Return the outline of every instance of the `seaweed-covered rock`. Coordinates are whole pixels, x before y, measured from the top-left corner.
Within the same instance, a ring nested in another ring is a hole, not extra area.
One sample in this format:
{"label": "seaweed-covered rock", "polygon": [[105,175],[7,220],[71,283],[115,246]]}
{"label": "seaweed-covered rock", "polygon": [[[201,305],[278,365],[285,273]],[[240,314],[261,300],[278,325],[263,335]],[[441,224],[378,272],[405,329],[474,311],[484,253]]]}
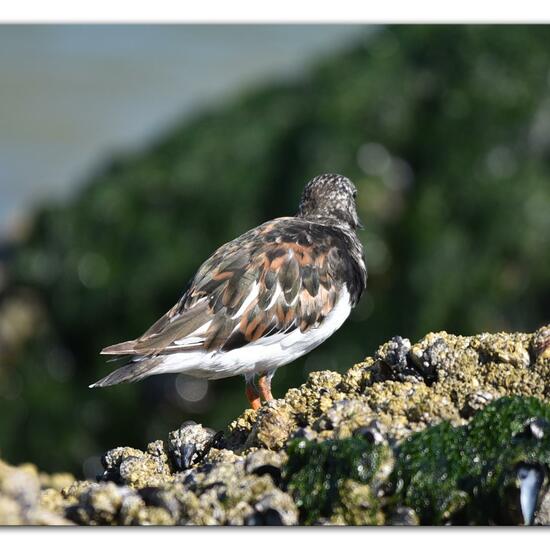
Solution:
{"label": "seaweed-covered rock", "polygon": [[191,422],[168,434],[167,441],[154,441],[144,450],[118,446],[103,455],[104,472],[95,480],[76,481],[68,474],[41,474],[31,465],[12,467],[0,462],[0,523],[110,525],[341,525],[498,524],[550,524],[550,356],[547,352],[549,327],[543,327],[533,334],[482,334],[465,338],[441,332],[429,334],[414,344],[399,336],[380,346],[376,353],[342,374],[326,371],[312,372],[302,386],[288,390],[286,397],[266,403],[258,411],[246,410],[221,433]]}
{"label": "seaweed-covered rock", "polygon": [[540,491],[548,486],[548,473],[550,466],[550,406],[532,398],[506,397],[492,403],[475,415],[467,426],[453,427],[447,421],[412,436],[401,444],[396,451],[396,464],[392,474],[392,480],[396,488],[395,500],[414,509],[424,524],[458,523],[477,524],[531,524],[541,496]]}
{"label": "seaweed-covered rock", "polygon": [[301,521],[307,524],[312,524],[335,515],[352,524],[375,524],[382,520],[377,490],[382,481],[390,474],[393,457],[388,445],[376,445],[361,438],[348,438],[340,440],[326,440],[322,442],[310,442],[303,440],[295,440],[289,446],[288,453],[289,457],[284,474],[284,479],[300,510]]}

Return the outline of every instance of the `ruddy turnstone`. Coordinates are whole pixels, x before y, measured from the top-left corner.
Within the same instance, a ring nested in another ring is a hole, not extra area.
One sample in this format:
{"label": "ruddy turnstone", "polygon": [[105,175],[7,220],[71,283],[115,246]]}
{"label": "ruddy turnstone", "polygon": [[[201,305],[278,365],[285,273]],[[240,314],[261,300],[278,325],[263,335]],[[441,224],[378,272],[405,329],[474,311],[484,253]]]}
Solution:
{"label": "ruddy turnstone", "polygon": [[238,375],[245,375],[246,394],[253,409],[259,408],[262,400],[271,401],[271,380],[276,369],[311,351],[332,335],[345,321],[366,287],[367,274],[362,245],[356,234],[356,228],[361,227],[355,206],[356,188],[350,180],[340,175],[326,174],[315,177],[305,187],[296,216],[278,218],[267,222],[220,247],[199,269],[178,302],[139,338],[107,347],[100,353],[128,358],[127,364],[89,387],[99,387],[140,380],[151,375],[183,372],[194,377],[217,379]]}

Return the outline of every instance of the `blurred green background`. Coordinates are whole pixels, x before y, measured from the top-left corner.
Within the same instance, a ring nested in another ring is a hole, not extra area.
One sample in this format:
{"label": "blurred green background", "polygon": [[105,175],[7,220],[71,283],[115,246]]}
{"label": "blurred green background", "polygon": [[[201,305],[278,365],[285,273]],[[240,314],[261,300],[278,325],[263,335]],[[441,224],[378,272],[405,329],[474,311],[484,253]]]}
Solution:
{"label": "blurred green background", "polygon": [[97,353],[105,345],[138,336],[174,303],[201,262],[220,245],[269,218],[295,213],[304,183],[321,172],[343,173],[356,183],[369,275],[367,292],[343,329],[314,352],[277,372],[273,382],[276,397],[304,381],[309,371],[324,369],[344,370],[375,350],[379,344],[397,334],[416,339],[430,331],[444,330],[463,334],[504,330],[530,331],[549,320],[550,292],[550,30],[548,26],[389,26],[354,32],[352,43],[326,49],[320,58],[290,77],[250,87],[157,133],[156,139],[138,152],[112,156],[67,199],[50,201],[35,209],[16,238],[5,239],[0,257],[0,454],[10,462],[33,461],[46,470],[72,470],[78,475],[94,476],[102,451],[120,445],[143,447],[189,418],[220,430],[246,407],[242,378],[205,382],[178,375],[157,376],[137,384],[90,391],[88,385],[112,369]]}

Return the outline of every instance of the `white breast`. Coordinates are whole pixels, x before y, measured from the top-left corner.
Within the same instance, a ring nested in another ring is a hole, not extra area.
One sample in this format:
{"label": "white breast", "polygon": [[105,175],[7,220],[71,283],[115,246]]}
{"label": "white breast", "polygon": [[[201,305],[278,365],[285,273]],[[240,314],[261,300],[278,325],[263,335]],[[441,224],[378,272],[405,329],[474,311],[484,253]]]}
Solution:
{"label": "white breast", "polygon": [[176,353],[167,356],[163,363],[154,369],[151,374],[183,372],[190,375],[202,378],[215,379],[223,378],[241,374],[261,373],[287,364],[316,348],[336,331],[349,316],[351,309],[348,290],[344,287],[341,292],[333,309],[319,327],[311,329],[303,333],[299,329],[287,334],[279,334],[260,339],[243,347],[226,352],[209,352],[199,351]]}

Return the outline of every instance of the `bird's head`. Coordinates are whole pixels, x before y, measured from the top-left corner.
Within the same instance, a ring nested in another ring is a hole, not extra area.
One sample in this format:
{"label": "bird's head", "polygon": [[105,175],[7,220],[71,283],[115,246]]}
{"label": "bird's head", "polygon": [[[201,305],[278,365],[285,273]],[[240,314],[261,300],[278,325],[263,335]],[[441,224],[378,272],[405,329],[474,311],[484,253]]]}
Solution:
{"label": "bird's head", "polygon": [[322,174],[312,179],[304,188],[299,207],[298,216],[305,218],[331,218],[340,223],[344,223],[353,229],[362,228],[357,212],[355,200],[357,193],[355,185],[346,177],[336,174]]}

